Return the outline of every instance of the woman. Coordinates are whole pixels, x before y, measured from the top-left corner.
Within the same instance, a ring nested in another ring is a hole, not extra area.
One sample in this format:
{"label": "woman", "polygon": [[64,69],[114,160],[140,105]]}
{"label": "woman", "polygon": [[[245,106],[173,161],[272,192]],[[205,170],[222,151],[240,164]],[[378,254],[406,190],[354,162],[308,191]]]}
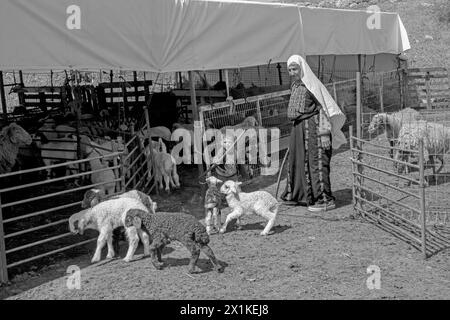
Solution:
{"label": "woman", "polygon": [[[288,70],[292,79],[291,94],[288,110],[288,117],[293,123],[290,139],[290,147],[287,181],[287,186],[281,197],[286,203],[307,206],[309,211],[317,212],[329,210],[335,208],[335,199],[332,194],[330,179],[330,164],[332,153],[332,142],[335,147],[339,147],[345,140],[340,129],[345,121],[345,117],[327,91],[323,85],[312,72],[304,59],[297,54],[288,59]],[[336,136],[338,142],[334,143],[332,136]]]}

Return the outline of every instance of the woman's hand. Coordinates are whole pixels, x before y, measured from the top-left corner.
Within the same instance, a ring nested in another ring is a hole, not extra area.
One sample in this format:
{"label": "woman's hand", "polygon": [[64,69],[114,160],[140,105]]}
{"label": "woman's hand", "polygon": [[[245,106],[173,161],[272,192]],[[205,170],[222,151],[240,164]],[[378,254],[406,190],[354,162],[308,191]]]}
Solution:
{"label": "woman's hand", "polygon": [[328,135],[324,135],[320,136],[322,147],[327,150],[327,149],[331,148],[331,142],[330,135],[326,134]]}

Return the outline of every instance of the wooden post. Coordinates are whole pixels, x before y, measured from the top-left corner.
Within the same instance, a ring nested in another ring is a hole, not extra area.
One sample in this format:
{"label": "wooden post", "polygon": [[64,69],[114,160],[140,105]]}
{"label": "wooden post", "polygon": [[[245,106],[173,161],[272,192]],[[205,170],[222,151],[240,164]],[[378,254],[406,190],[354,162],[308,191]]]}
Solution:
{"label": "wooden post", "polygon": [[230,95],[229,80],[228,69],[225,69],[225,75],[226,91],[227,97],[231,96]]}
{"label": "wooden post", "polygon": [[[26,107],[25,100],[25,95],[22,91],[18,93],[19,103],[21,105],[25,107]],[[24,87],[23,74],[22,70],[20,70],[19,73],[19,77],[20,85],[22,88]]]}
{"label": "wooden post", "polygon": [[[121,178],[119,177],[123,176],[123,161],[121,161],[121,169],[118,169],[116,168],[113,170],[115,178],[116,179]],[[113,154],[114,153],[118,152],[118,147],[115,141],[113,139],[111,142],[112,150]],[[121,182],[116,182],[116,186],[114,192],[121,190],[123,191],[124,185],[123,183],[121,187]],[[113,165],[115,168],[118,164],[116,156],[114,156],[113,159]],[[103,158],[100,160],[104,160]],[[121,174],[122,171],[122,176]]]}
{"label": "wooden post", "polygon": [[0,283],[7,283],[8,281],[7,265],[6,254],[6,249],[4,239],[3,219],[2,206],[1,197],[1,193],[0,195]]}
{"label": "wooden post", "polygon": [[408,74],[408,70],[405,68],[403,71],[403,81],[404,91],[403,89],[404,97],[404,104],[403,108],[409,107],[409,94]]}
{"label": "wooden post", "polygon": [[356,131],[358,140],[359,139],[361,139],[361,114],[362,114],[361,110],[362,106],[361,99],[361,73],[357,71],[356,76],[356,114],[357,126]]}
{"label": "wooden post", "polygon": [[281,70],[282,66],[281,68],[280,62],[279,64],[278,62],[276,68],[278,69],[278,73],[279,81],[280,86],[283,85]]}
{"label": "wooden post", "polygon": [[[156,180],[155,177],[156,171],[154,159],[153,152],[152,142],[150,134],[150,123],[149,114],[147,106],[144,106],[145,119],[147,127],[147,138],[149,142],[149,149],[150,159],[147,159],[147,163],[148,169],[152,171],[153,175],[152,176],[154,181],[154,185],[156,184]],[[159,194],[159,190],[156,186],[156,190],[157,194]],[[144,153],[145,151],[145,146],[143,146],[144,148]]]}
{"label": "wooden post", "polygon": [[6,125],[8,122],[7,108],[5,91],[4,86],[3,76],[3,72],[1,70],[0,73],[0,98],[2,106],[2,111],[5,122]]}
{"label": "wooden post", "polygon": [[[195,156],[197,152],[201,152],[201,150],[197,150],[195,142],[196,123],[199,123],[199,113],[197,105],[196,96],[195,85],[194,76],[192,71],[189,71],[190,91],[193,116],[194,124],[194,163],[195,161]],[[200,176],[202,176],[204,172],[203,163],[202,158],[199,164],[198,162],[199,177]]]}
{"label": "wooden post", "polygon": [[138,88],[139,88],[137,83],[138,79],[137,76],[137,72],[135,71],[133,71],[134,84],[135,96],[135,102],[133,108],[137,108],[137,106],[139,102],[139,97]]}
{"label": "wooden post", "polygon": [[384,81],[383,76],[381,73],[380,84],[379,90],[380,102],[380,112],[384,112],[384,96],[383,98],[384,91]]}
{"label": "wooden post", "polygon": [[425,170],[424,166],[425,162],[424,155],[424,148],[423,139],[419,139],[419,189],[421,217],[421,239],[422,253],[423,259],[427,259],[426,246],[426,211],[425,188]]}
{"label": "wooden post", "polygon": [[399,76],[398,84],[399,82],[400,105],[400,109],[404,109],[405,108],[404,103],[404,96],[403,79],[403,71],[404,70],[400,69],[396,72],[398,72],[398,78]]}
{"label": "wooden post", "polygon": [[334,81],[333,82],[333,89],[334,99],[336,103],[338,103],[337,98],[337,94],[336,85]]}
{"label": "wooden post", "polygon": [[111,83],[110,90],[111,94],[110,98],[110,102],[112,110],[113,110],[114,106],[113,108],[113,95],[112,97],[113,90],[112,86],[113,80],[113,70],[110,70],[110,85]]}
{"label": "wooden post", "polygon": [[[358,199],[356,198],[357,192],[356,184],[357,182],[358,177],[353,173],[352,195],[354,208],[356,208],[356,207],[358,203]],[[349,128],[349,135],[350,149],[350,153],[353,160],[354,149],[353,138],[353,125],[350,125]],[[352,171],[355,172],[356,165],[353,162],[352,165]]]}
{"label": "wooden post", "polygon": [[[129,171],[130,178],[131,177],[133,176],[135,172],[133,167],[129,166],[126,170]],[[142,140],[138,137],[137,136],[138,148],[139,152],[146,152],[145,151],[143,148],[141,148],[140,140]],[[131,137],[135,137],[135,130],[134,126],[131,126]],[[133,187],[135,187],[137,183],[137,174],[133,179]],[[128,160],[129,164],[130,164],[134,161],[134,157],[130,157]],[[133,145],[131,145],[130,147],[132,151],[133,149]],[[139,162],[138,160],[138,164],[139,166]],[[138,155],[139,157],[140,153]]]}
{"label": "wooden post", "polygon": [[427,106],[427,110],[431,110],[432,108],[431,102],[430,85],[430,73],[428,70],[426,73],[425,82],[426,88]]}

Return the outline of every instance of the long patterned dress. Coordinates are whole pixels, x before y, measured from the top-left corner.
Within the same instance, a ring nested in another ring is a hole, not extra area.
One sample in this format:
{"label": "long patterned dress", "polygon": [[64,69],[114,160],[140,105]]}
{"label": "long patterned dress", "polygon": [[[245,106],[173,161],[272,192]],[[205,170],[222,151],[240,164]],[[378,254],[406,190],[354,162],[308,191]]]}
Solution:
{"label": "long patterned dress", "polygon": [[288,117],[293,123],[290,139],[290,152],[288,158],[287,186],[281,197],[284,201],[293,201],[300,205],[308,206],[325,201],[334,200],[331,190],[330,175],[330,162],[332,154],[332,149],[322,149],[320,136],[326,134],[330,135],[330,130],[331,126],[329,121],[321,111],[321,106],[314,96],[302,83],[294,82],[291,88],[291,96],[288,111]]}

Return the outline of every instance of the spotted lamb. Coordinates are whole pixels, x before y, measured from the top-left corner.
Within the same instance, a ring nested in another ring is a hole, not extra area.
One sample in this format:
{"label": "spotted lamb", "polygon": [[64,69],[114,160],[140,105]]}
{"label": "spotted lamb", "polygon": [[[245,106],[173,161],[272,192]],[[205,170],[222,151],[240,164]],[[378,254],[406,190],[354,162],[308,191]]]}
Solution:
{"label": "spotted lamb", "polygon": [[150,253],[152,263],[156,269],[160,270],[164,265],[161,258],[161,252],[165,245],[174,240],[181,242],[189,251],[191,255],[189,266],[189,272],[194,274],[196,265],[201,250],[209,258],[217,272],[223,272],[223,267],[218,262],[212,250],[208,245],[210,240],[205,227],[193,216],[185,213],[177,212],[158,212],[154,214],[148,214],[142,210],[136,209],[127,211],[125,222],[125,227],[131,227],[142,228],[143,232],[147,233],[151,238]]}
{"label": "spotted lamb", "polygon": [[234,219],[238,219],[245,214],[249,215],[252,214],[256,214],[268,220],[268,222],[264,229],[260,234],[264,236],[268,235],[275,222],[279,205],[278,201],[267,191],[256,191],[248,193],[241,192],[240,185],[243,183],[230,180],[228,180],[221,186],[220,191],[225,194],[228,205],[233,211],[228,215],[224,224],[219,232],[224,233],[229,222]]}
{"label": "spotted lamb", "polygon": [[205,199],[204,203],[205,211],[205,221],[207,233],[210,235],[215,228],[219,232],[221,225],[221,213],[222,195],[219,189],[218,184],[224,182],[219,179],[213,176],[209,176],[205,179],[208,184],[208,188],[205,194]]}

